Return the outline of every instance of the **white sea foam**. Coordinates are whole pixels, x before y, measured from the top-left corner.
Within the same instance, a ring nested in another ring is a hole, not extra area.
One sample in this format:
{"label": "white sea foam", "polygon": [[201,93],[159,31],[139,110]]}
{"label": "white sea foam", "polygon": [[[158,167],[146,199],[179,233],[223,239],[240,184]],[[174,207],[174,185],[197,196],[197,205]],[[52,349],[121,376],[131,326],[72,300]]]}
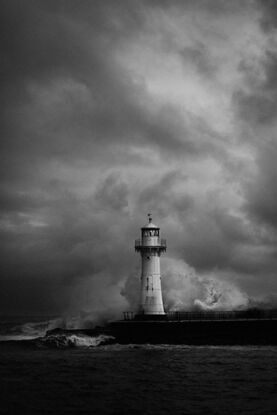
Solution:
{"label": "white sea foam", "polygon": [[75,347],[80,348],[85,347],[83,348],[96,347],[101,345],[113,343],[115,337],[106,335],[91,336],[80,334],[54,334],[52,335],[48,335],[38,340],[38,345],[41,346],[51,347],[58,348],[71,348]]}

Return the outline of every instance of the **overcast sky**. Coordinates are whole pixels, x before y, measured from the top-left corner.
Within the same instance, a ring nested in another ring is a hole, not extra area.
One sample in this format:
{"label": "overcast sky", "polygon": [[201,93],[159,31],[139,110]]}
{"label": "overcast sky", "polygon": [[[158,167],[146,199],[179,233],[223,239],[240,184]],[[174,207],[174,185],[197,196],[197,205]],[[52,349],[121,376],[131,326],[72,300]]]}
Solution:
{"label": "overcast sky", "polygon": [[0,200],[1,258],[0,313],[48,313],[120,311],[134,307],[140,270],[140,259],[133,246],[149,211],[153,213],[153,222],[160,226],[169,246],[162,262],[164,299],[168,307],[212,306],[217,303],[224,308],[238,307],[257,302],[273,302],[277,291],[277,137],[277,2],[244,0],[178,0],[118,1],[98,0],[1,0],[1,151]]}

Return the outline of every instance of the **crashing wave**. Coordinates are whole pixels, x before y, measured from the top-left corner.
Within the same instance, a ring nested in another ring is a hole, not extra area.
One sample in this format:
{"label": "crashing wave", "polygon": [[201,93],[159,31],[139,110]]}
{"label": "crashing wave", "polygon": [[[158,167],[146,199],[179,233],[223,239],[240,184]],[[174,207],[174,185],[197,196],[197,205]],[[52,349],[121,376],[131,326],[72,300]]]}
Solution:
{"label": "crashing wave", "polygon": [[115,338],[112,336],[102,334],[95,336],[90,336],[82,334],[50,334],[36,340],[36,345],[40,347],[63,348],[89,348],[96,347],[102,345],[106,345],[115,343]]}
{"label": "crashing wave", "polygon": [[96,322],[86,316],[84,320],[79,316],[62,316],[64,317],[52,318],[54,319],[36,321],[36,318],[32,321],[25,322],[21,324],[6,324],[0,324],[0,342],[5,341],[13,341],[30,340],[39,338],[44,336],[50,331],[58,328],[62,330],[80,329],[84,328],[89,329],[93,328],[96,324]]}

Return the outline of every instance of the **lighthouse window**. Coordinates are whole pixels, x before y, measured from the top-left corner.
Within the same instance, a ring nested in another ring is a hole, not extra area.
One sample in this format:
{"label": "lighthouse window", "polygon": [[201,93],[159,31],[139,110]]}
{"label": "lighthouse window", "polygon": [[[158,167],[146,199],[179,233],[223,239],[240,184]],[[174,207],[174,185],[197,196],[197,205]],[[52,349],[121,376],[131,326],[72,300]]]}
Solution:
{"label": "lighthouse window", "polygon": [[143,230],[142,236],[144,237],[148,237],[159,236],[159,232],[158,228],[157,230],[155,229],[151,229],[153,230]]}

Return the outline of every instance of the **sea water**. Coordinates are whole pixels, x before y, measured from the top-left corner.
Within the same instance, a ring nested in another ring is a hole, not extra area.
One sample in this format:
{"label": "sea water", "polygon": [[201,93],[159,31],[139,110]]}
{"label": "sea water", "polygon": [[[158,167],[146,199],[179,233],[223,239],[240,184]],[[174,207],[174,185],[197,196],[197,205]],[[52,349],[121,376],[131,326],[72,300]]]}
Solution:
{"label": "sea water", "polygon": [[277,414],[277,347],[229,346],[140,345],[105,345],[106,338],[96,339],[80,336],[64,338],[57,341],[30,340],[44,335],[47,328],[57,325],[57,319],[42,321],[35,319],[28,322],[15,318],[14,320],[2,318],[0,350],[0,414],[97,414],[129,415],[198,414],[215,414],[226,415],[247,414],[252,415]]}

